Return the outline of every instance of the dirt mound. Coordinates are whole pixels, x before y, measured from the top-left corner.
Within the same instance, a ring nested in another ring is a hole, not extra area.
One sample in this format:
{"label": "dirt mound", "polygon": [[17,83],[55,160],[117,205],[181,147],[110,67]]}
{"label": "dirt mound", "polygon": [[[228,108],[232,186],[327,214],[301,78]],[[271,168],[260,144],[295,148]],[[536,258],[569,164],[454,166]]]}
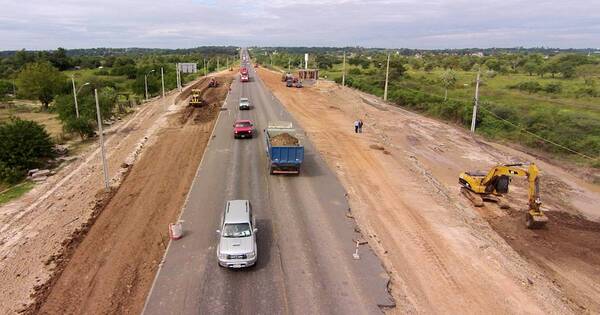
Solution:
{"label": "dirt mound", "polygon": [[537,264],[547,271],[549,277],[558,283],[576,305],[581,309],[596,313],[600,312],[600,301],[594,298],[600,293],[600,289],[597,285],[600,281],[600,223],[587,220],[581,217],[562,212],[546,212],[549,221],[544,229],[538,230],[529,230],[524,227],[524,211],[509,210],[506,215],[488,219],[492,227],[519,253]]}
{"label": "dirt mound", "polygon": [[270,140],[272,146],[298,146],[299,144],[299,140],[288,133],[281,133],[281,134],[271,137]]}

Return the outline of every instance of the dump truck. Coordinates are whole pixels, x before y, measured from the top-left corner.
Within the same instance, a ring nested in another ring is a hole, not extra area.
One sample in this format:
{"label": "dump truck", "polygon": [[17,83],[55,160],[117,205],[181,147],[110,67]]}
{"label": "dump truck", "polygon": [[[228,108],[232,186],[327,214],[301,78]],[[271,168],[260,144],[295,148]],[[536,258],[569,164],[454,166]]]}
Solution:
{"label": "dump truck", "polygon": [[190,106],[196,107],[200,107],[204,105],[204,100],[202,100],[201,95],[202,91],[199,89],[192,89],[191,91],[191,95],[189,103]]}
{"label": "dump truck", "polygon": [[304,157],[304,148],[300,142],[297,134],[291,122],[283,121],[276,121],[274,122],[269,122],[267,127],[264,131],[267,151],[266,151],[269,170],[270,174],[299,174]]}

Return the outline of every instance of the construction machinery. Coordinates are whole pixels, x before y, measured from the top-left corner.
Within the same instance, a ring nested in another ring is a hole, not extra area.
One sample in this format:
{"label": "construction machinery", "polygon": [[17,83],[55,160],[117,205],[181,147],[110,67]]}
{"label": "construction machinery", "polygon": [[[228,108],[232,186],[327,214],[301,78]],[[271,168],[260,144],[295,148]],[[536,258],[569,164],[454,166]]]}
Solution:
{"label": "construction machinery", "polygon": [[218,82],[214,77],[211,77],[209,82],[208,87],[215,88],[213,87],[218,87],[219,83]]}
{"label": "construction machinery", "polygon": [[541,210],[541,202],[539,194],[539,170],[534,163],[519,163],[515,164],[510,164],[498,165],[494,167],[488,172],[472,171],[464,172],[459,175],[459,183],[461,186],[461,193],[471,201],[475,206],[480,207],[484,205],[484,201],[500,202],[499,197],[508,193],[510,180],[512,176],[526,177],[528,181],[528,210],[526,216],[526,224],[527,228],[532,229],[542,228],[546,223],[549,220]]}
{"label": "construction machinery", "polygon": [[205,103],[203,99],[201,98],[202,90],[198,89],[192,89],[189,103],[189,106],[198,107],[200,107],[204,105]]}

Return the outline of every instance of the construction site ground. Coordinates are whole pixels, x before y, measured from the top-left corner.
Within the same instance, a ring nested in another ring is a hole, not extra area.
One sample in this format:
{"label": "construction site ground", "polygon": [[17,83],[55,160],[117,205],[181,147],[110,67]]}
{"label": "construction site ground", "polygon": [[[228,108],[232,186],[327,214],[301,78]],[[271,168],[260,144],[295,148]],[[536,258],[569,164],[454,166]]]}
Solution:
{"label": "construction site ground", "polygon": [[[397,303],[394,313],[518,313],[539,314],[600,313],[600,186],[587,182],[570,169],[548,159],[541,159],[506,146],[474,137],[461,128],[425,117],[382,102],[379,98],[325,81],[301,89],[284,87],[279,73],[259,68],[260,77],[304,129],[322,156],[337,174],[347,191],[353,215],[392,275],[391,289]],[[536,162],[541,170],[541,190],[543,206],[550,220],[546,228],[539,230],[525,229],[524,214],[528,204],[525,179],[513,179],[507,200],[511,208],[506,209],[487,203],[483,208],[475,208],[459,193],[458,174],[466,170],[489,170],[495,163]],[[363,133],[355,135],[353,123],[358,117],[364,121]]]}
{"label": "construction site ground", "polygon": [[[133,115],[109,128],[105,136],[111,191],[106,193],[103,188],[102,171],[99,146],[92,146],[23,198],[0,207],[0,295],[7,298],[0,299],[0,313],[93,314],[139,313],[143,304],[168,240],[168,223],[175,221],[182,206],[207,142],[220,106],[226,95],[231,78],[229,74],[222,73],[219,80],[224,83],[217,88],[205,89],[208,81],[203,79],[191,83],[181,92],[169,92],[165,98],[157,98],[138,107]],[[202,88],[207,105],[200,108],[188,108],[187,103],[192,86]]]}

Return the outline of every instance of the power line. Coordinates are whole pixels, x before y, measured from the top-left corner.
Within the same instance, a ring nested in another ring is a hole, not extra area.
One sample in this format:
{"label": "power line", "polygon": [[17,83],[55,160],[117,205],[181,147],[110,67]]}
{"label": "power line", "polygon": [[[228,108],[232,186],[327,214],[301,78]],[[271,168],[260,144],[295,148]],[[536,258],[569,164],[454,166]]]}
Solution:
{"label": "power line", "polygon": [[596,160],[598,158],[594,158],[589,156],[585,154],[572,149],[565,146],[552,141],[527,130],[526,129],[499,116],[492,111],[480,105],[480,109],[484,110],[492,115],[497,119],[505,122],[515,127],[521,131],[531,135],[539,139],[556,146],[566,150],[570,152],[581,156],[592,160]]}
{"label": "power line", "polygon": [[[479,108],[489,113],[497,119],[505,122],[513,126],[521,131],[533,136],[543,141],[556,146],[572,153],[586,158],[592,160],[597,160],[598,157],[595,158],[555,142],[551,140],[545,138],[525,129],[524,127],[502,118],[489,109],[486,108],[479,104]],[[409,90],[429,95],[429,96],[442,97],[435,94],[422,91],[405,87],[400,87],[403,89]],[[464,100],[456,99],[451,99],[447,99],[459,102],[465,102]],[[489,104],[493,104],[494,103],[486,102]]]}

